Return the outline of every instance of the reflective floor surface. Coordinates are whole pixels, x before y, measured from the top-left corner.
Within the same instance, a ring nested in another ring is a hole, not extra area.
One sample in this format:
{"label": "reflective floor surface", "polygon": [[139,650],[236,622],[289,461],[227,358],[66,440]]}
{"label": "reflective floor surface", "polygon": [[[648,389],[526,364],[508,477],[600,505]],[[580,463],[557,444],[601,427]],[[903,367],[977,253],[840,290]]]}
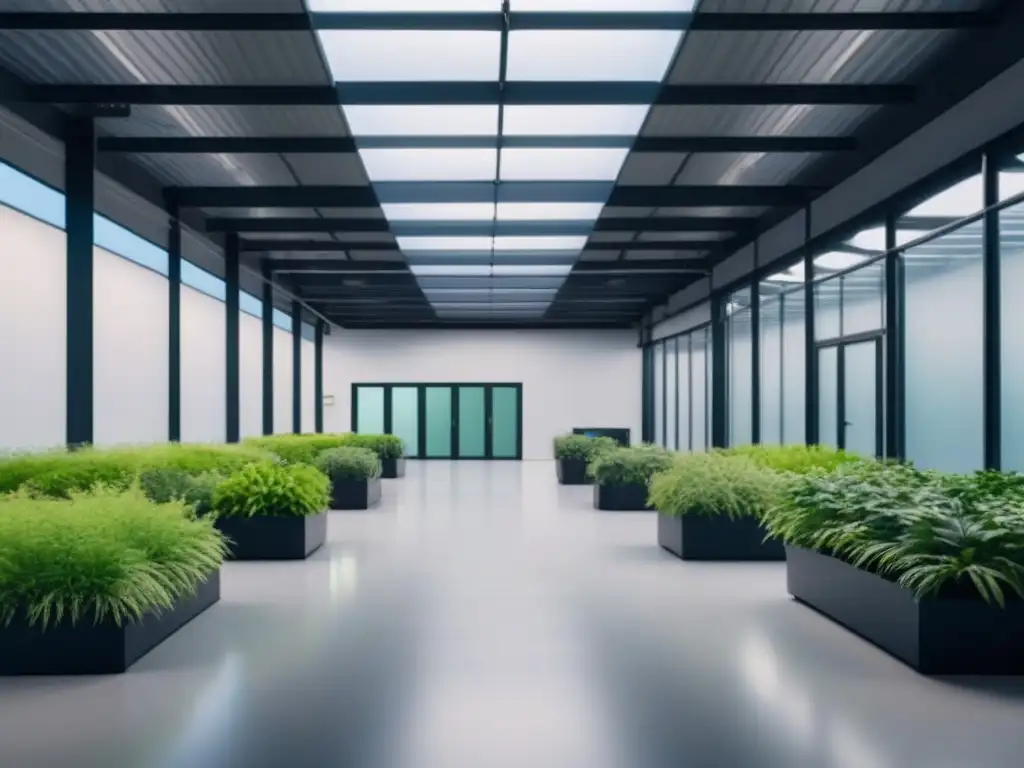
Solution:
{"label": "reflective floor surface", "polygon": [[926,679],[786,596],[782,564],[686,564],[656,548],[654,514],[595,512],[589,487],[559,487],[550,462],[410,462],[406,479],[385,481],[383,506],[369,512],[331,512],[327,545],[305,563],[230,563],[223,571],[223,599],[119,677],[0,679],[0,767],[204,768],[226,766],[250,768],[718,768],[1008,768],[1024,765],[1024,680]]}

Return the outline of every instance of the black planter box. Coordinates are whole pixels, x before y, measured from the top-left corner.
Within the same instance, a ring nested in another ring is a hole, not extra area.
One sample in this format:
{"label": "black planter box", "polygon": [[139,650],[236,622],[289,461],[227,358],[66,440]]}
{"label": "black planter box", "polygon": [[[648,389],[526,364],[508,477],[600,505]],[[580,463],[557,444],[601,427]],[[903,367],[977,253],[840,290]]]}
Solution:
{"label": "black planter box", "polygon": [[381,497],[381,479],[377,477],[369,480],[332,480],[331,505],[331,510],[366,510],[378,503]]}
{"label": "black planter box", "polygon": [[833,557],[809,550],[786,546],[788,592],[795,598],[841,624],[922,673],[945,675],[1024,675],[1024,600],[1008,599],[1004,610],[977,598],[927,598],[917,601],[910,590],[870,572],[862,570]]}
{"label": "black planter box", "polygon": [[774,539],[764,540],[765,532],[756,518],[746,517],[731,519],[725,516],[713,516],[693,515],[671,516],[658,513],[658,542],[660,546],[684,560],[725,561],[785,561],[785,548],[781,541]]}
{"label": "black planter box", "polygon": [[395,479],[404,477],[406,473],[406,459],[402,457],[400,458],[387,458],[381,459],[381,478],[388,479]]}
{"label": "black planter box", "polygon": [[223,517],[216,520],[216,527],[230,539],[230,558],[234,560],[303,560],[322,546],[326,538],[327,512],[322,512],[317,515],[305,517],[287,516]]}
{"label": "black planter box", "polygon": [[585,459],[575,458],[560,458],[556,460],[556,473],[560,484],[567,485],[587,485],[593,483],[592,479],[587,474],[587,463]]}
{"label": "black planter box", "polygon": [[647,504],[648,490],[647,485],[639,484],[606,485],[594,484],[594,507],[601,510],[622,511],[644,511],[653,509]]}
{"label": "black planter box", "polygon": [[16,616],[9,625],[0,628],[0,675],[9,676],[34,675],[66,675],[122,673],[143,656],[220,599],[220,570],[197,586],[196,594],[181,598],[170,610],[147,612],[138,622],[127,622],[118,627],[109,618],[98,624],[87,618],[75,625],[66,624],[50,625],[45,631],[38,626],[29,626],[25,616]]}

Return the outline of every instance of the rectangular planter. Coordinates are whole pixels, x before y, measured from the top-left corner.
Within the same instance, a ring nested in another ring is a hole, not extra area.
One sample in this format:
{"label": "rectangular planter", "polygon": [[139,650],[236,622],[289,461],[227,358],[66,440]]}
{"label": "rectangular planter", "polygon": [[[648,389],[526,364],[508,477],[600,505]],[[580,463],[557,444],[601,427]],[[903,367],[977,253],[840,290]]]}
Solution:
{"label": "rectangular planter", "polygon": [[647,503],[648,489],[646,485],[640,484],[608,485],[594,484],[594,507],[601,510],[620,511],[645,511],[653,509]]}
{"label": "rectangular planter", "polygon": [[226,517],[216,520],[216,527],[230,539],[231,560],[303,560],[322,546],[326,538],[327,512],[322,512],[317,515],[305,517],[288,516]]}
{"label": "rectangular planter", "polygon": [[32,675],[65,675],[122,673],[143,656],[220,599],[220,570],[197,586],[196,594],[181,598],[170,610],[148,612],[139,621],[123,623],[119,628],[109,618],[96,625],[90,617],[75,625],[65,624],[51,625],[45,631],[38,626],[29,626],[25,616],[18,616],[8,625],[0,628],[0,675],[9,676]]}
{"label": "rectangular planter", "polygon": [[556,474],[560,484],[569,485],[587,485],[593,483],[592,479],[587,474],[587,464],[586,460],[577,458],[560,458],[556,460]]}
{"label": "rectangular planter", "polygon": [[733,519],[723,516],[712,516],[693,515],[671,516],[658,513],[658,542],[660,546],[684,560],[725,561],[785,561],[785,548],[781,541],[774,539],[764,541],[765,532],[756,518],[744,517]]}
{"label": "rectangular planter", "polygon": [[331,505],[331,510],[367,510],[379,502],[381,497],[381,481],[379,477],[368,480],[341,480],[332,482]]}
{"label": "rectangular planter", "polygon": [[404,477],[406,473],[406,460],[403,456],[399,458],[381,459],[381,478],[388,479],[395,479]]}
{"label": "rectangular planter", "polygon": [[787,546],[787,587],[793,597],[846,627],[917,670],[925,674],[1024,675],[1024,600],[1008,599],[1005,610],[986,603],[979,598],[928,598],[918,601],[911,591],[868,571],[858,569],[836,558],[809,550]]}

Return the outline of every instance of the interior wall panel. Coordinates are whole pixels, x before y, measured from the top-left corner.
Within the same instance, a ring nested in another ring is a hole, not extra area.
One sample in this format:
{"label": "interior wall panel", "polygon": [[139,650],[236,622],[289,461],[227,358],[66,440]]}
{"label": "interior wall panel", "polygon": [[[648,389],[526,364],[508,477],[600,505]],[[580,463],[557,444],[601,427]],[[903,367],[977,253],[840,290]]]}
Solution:
{"label": "interior wall panel", "polygon": [[181,442],[223,442],[226,438],[226,358],[225,303],[194,289],[183,285],[181,292]]}

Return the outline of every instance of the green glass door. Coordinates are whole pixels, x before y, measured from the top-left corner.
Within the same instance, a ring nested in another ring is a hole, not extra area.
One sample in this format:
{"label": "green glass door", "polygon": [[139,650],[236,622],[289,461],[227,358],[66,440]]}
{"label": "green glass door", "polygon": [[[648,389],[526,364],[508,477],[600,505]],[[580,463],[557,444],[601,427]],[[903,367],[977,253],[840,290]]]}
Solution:
{"label": "green glass door", "polygon": [[424,404],[425,458],[452,458],[452,431],[453,423],[452,396],[452,386],[425,386]]}
{"label": "green glass door", "polygon": [[381,386],[357,386],[355,393],[355,418],[353,428],[355,432],[363,434],[385,434],[385,388]]}
{"label": "green glass door", "polygon": [[402,439],[406,457],[414,458],[419,456],[419,388],[415,386],[393,386],[391,392],[391,434]]}
{"label": "green glass door", "polygon": [[458,386],[458,458],[486,458],[486,439],[487,433],[485,400],[486,388],[482,386]]}
{"label": "green glass door", "polygon": [[519,387],[495,385],[490,388],[491,401],[490,418],[491,458],[515,459],[519,454]]}

